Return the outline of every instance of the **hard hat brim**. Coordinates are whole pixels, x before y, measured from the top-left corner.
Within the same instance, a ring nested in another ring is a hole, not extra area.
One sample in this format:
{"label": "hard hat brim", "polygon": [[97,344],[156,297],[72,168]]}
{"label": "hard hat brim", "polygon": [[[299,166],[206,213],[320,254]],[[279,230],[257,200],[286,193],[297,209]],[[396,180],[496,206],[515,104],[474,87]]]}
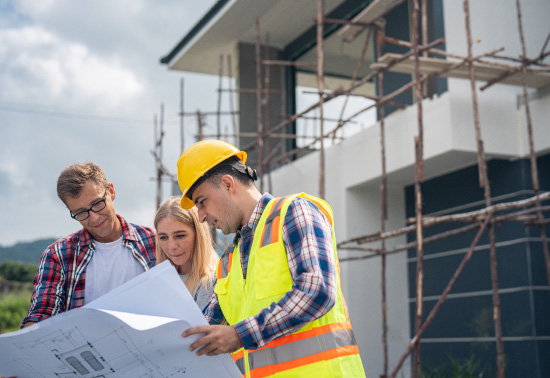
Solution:
{"label": "hard hat brim", "polygon": [[188,198],[184,195],[183,195],[180,202],[180,206],[185,210],[187,210],[193,207],[194,205],[193,201]]}

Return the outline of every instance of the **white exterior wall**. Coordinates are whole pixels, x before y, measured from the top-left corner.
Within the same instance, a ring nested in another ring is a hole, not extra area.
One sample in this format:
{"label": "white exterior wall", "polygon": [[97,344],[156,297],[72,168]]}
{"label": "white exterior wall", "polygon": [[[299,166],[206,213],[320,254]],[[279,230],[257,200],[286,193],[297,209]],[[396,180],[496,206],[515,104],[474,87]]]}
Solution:
{"label": "white exterior wall", "polygon": [[[335,229],[338,242],[380,230],[379,190],[381,169],[379,125],[373,126],[325,151],[326,200],[331,204],[335,218]],[[435,177],[477,162],[470,84],[468,80],[448,79],[449,91],[438,98],[423,101],[425,178]],[[343,290],[350,311],[350,315],[368,377],[378,377],[383,371],[380,276],[381,272],[379,257],[341,264]],[[483,92],[478,92],[480,123],[487,158],[494,156],[515,158],[528,156],[528,149],[523,106],[517,106],[523,88],[503,85],[496,85]],[[386,223],[386,231],[405,226],[404,187],[414,183],[414,136],[418,134],[417,109],[415,105],[394,113],[386,119],[386,148],[388,179],[388,201],[389,219]],[[517,56],[520,52],[514,0],[477,0],[470,2],[473,39],[482,41],[475,46],[475,53],[483,53],[502,46],[506,47],[504,55]],[[387,282],[390,367],[391,372],[410,340],[406,251],[389,257],[387,263]],[[315,195],[319,194],[319,152],[314,152],[272,173],[273,194],[277,196],[302,191]],[[521,1],[528,53],[535,55],[539,53],[547,33],[550,5],[548,0]],[[528,90],[532,98],[530,103],[537,153],[550,149],[550,89]],[[462,1],[444,1],[444,11],[447,51],[458,54],[466,54]],[[406,238],[400,237],[387,242],[387,247],[404,244]],[[340,250],[339,257],[357,256],[359,252],[351,252]],[[411,365],[407,361],[403,376],[407,376]]]}
{"label": "white exterior wall", "polygon": [[[529,151],[524,107],[517,105],[523,102],[523,91],[521,87],[506,85],[495,85],[482,92],[478,91],[480,124],[487,154],[503,155],[511,158],[528,156]],[[521,51],[515,0],[470,0],[470,17],[474,56],[504,47],[506,49],[498,55],[519,58]],[[466,80],[449,79],[449,92],[451,96],[451,117],[456,148],[475,151],[475,140],[470,82]],[[546,0],[521,0],[522,21],[528,58],[534,58],[540,53],[549,31],[548,24],[550,17],[550,2]],[[538,89],[528,89],[535,140],[535,149],[538,153],[550,147],[549,106],[550,87]],[[447,51],[465,56],[467,51],[463,5],[461,1],[444,0],[444,9],[445,37]],[[495,60],[509,65],[509,61]],[[477,83],[477,89],[486,83]],[[548,57],[545,62],[550,62]]]}

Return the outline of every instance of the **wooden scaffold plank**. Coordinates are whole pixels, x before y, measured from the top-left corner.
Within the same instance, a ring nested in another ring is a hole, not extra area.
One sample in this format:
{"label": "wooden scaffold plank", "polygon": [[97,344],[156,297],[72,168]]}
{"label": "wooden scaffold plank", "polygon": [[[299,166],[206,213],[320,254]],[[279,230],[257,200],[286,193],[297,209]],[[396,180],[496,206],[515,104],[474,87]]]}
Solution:
{"label": "wooden scaffold plank", "polygon": [[[495,80],[507,73],[508,69],[475,62],[475,81],[490,81]],[[425,57],[420,57],[419,60],[421,74],[429,74],[437,72],[456,64],[456,60],[445,60],[437,58]],[[526,72],[526,83],[528,87],[535,88],[540,88],[550,85],[550,72],[539,71],[535,72]],[[412,56],[388,68],[391,71],[405,73],[414,73],[414,57]],[[370,68],[377,69],[387,67],[393,61],[401,57],[401,54],[387,53],[379,58],[377,62],[372,64]],[[454,78],[469,79],[469,75],[468,66],[464,65],[456,68],[441,75],[442,76]],[[520,70],[511,75],[503,78],[499,83],[519,86],[523,86],[522,75]]]}

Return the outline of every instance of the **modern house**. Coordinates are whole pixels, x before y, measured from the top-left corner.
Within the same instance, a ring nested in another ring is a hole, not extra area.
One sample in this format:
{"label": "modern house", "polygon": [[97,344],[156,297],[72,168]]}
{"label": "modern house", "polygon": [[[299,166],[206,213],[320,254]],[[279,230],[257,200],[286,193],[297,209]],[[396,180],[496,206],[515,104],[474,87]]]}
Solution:
{"label": "modern house", "polygon": [[[495,64],[476,63],[475,98],[466,65],[435,76],[427,85],[422,103],[423,156],[422,213],[425,218],[479,211],[491,204],[510,203],[535,197],[529,133],[538,170],[540,193],[550,192],[550,61],[548,39],[550,28],[550,2],[546,0],[520,0],[522,27],[529,66],[526,70],[526,97],[521,72],[522,45],[515,0],[471,0],[467,19],[462,1],[430,0],[425,9],[428,42],[444,38],[435,46],[449,55],[430,56],[439,62],[420,62],[424,75],[468,55],[467,27],[471,31],[472,57],[503,49],[498,55],[516,59],[480,58]],[[264,85],[268,66],[270,96],[263,99],[271,111],[263,114],[262,124],[280,125],[282,113],[290,116],[306,108],[298,104],[303,89],[318,90],[316,79],[318,57],[316,32],[317,2],[284,0],[218,0],[212,7],[160,62],[172,70],[218,75],[220,54],[233,56],[236,86],[242,89],[258,89],[258,76]],[[373,122],[323,149],[324,166],[320,165],[319,144],[271,172],[271,191],[276,196],[300,191],[320,196],[319,174],[324,173],[324,197],[334,210],[336,235],[339,243],[381,231],[380,184],[386,175],[387,211],[386,231],[402,229],[415,214],[415,139],[419,134],[419,109],[413,88],[391,99],[402,106],[384,106],[384,163],[381,156],[380,108]],[[494,227],[497,267],[500,328],[507,377],[550,377],[550,286],[541,228],[517,220],[497,222]],[[473,248],[473,253],[420,342],[421,364],[431,368],[457,360],[473,359],[497,377],[498,338],[493,318],[494,304],[489,235],[486,231]],[[324,88],[327,92],[349,88],[353,81],[359,81],[410,50],[410,46],[385,43],[377,54],[375,35],[360,27],[378,21],[387,37],[413,42],[413,1],[324,0],[324,19],[356,21],[355,25],[325,21],[323,30]],[[381,258],[349,259],[369,255],[358,246],[357,250],[339,249],[342,284],[367,377],[384,375]],[[415,334],[415,314],[417,310],[417,248],[410,249],[386,256],[387,329],[389,373],[398,362]],[[469,250],[478,230],[473,230],[425,244],[423,251],[423,320],[435,306],[460,263]],[[404,63],[386,70],[380,88],[375,74],[352,93],[377,99],[414,80],[414,67]],[[257,94],[252,91],[237,92],[241,149],[257,139],[249,133],[258,132]],[[478,163],[480,137],[487,164],[490,198],[480,185]],[[262,64],[261,75],[257,75],[256,43],[260,29],[263,60],[292,61],[294,65]],[[416,241],[415,231],[384,240],[387,250]],[[452,222],[424,228],[424,238],[457,228]],[[278,157],[300,145],[300,139],[286,139]],[[409,377],[413,368],[413,359],[407,358],[397,377]],[[290,123],[281,130],[287,134],[301,134],[297,123]],[[380,248],[380,240],[363,246]],[[258,163],[258,153],[251,151],[252,161]],[[274,148],[280,140],[271,139],[268,143]],[[511,65],[519,68],[505,76]],[[337,119],[340,114],[323,114]]]}

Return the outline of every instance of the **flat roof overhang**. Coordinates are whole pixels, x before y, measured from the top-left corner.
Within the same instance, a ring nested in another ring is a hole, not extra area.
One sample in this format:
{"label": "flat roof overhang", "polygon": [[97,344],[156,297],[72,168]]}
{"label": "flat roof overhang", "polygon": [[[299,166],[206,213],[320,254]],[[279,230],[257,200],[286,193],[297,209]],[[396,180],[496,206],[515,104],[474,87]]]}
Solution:
{"label": "flat roof overhang", "polygon": [[[239,43],[255,44],[256,38],[255,21],[259,21],[261,42],[265,44],[265,35],[269,32],[269,45],[282,51],[284,59],[311,62],[316,62],[316,28],[315,19],[317,12],[317,1],[298,2],[291,0],[218,0],[211,8],[168,54],[161,58],[161,63],[166,64],[169,69],[214,75],[219,75],[219,55],[234,55]],[[352,41],[346,41],[336,33],[343,25],[326,23],[324,28],[325,76],[346,80],[350,78],[360,57],[365,38],[357,38]],[[361,12],[373,0],[325,0],[325,18],[351,19]],[[369,73],[374,54],[371,42],[365,60],[359,73],[359,78]],[[308,69],[298,68],[299,72],[315,72],[315,68]]]}

